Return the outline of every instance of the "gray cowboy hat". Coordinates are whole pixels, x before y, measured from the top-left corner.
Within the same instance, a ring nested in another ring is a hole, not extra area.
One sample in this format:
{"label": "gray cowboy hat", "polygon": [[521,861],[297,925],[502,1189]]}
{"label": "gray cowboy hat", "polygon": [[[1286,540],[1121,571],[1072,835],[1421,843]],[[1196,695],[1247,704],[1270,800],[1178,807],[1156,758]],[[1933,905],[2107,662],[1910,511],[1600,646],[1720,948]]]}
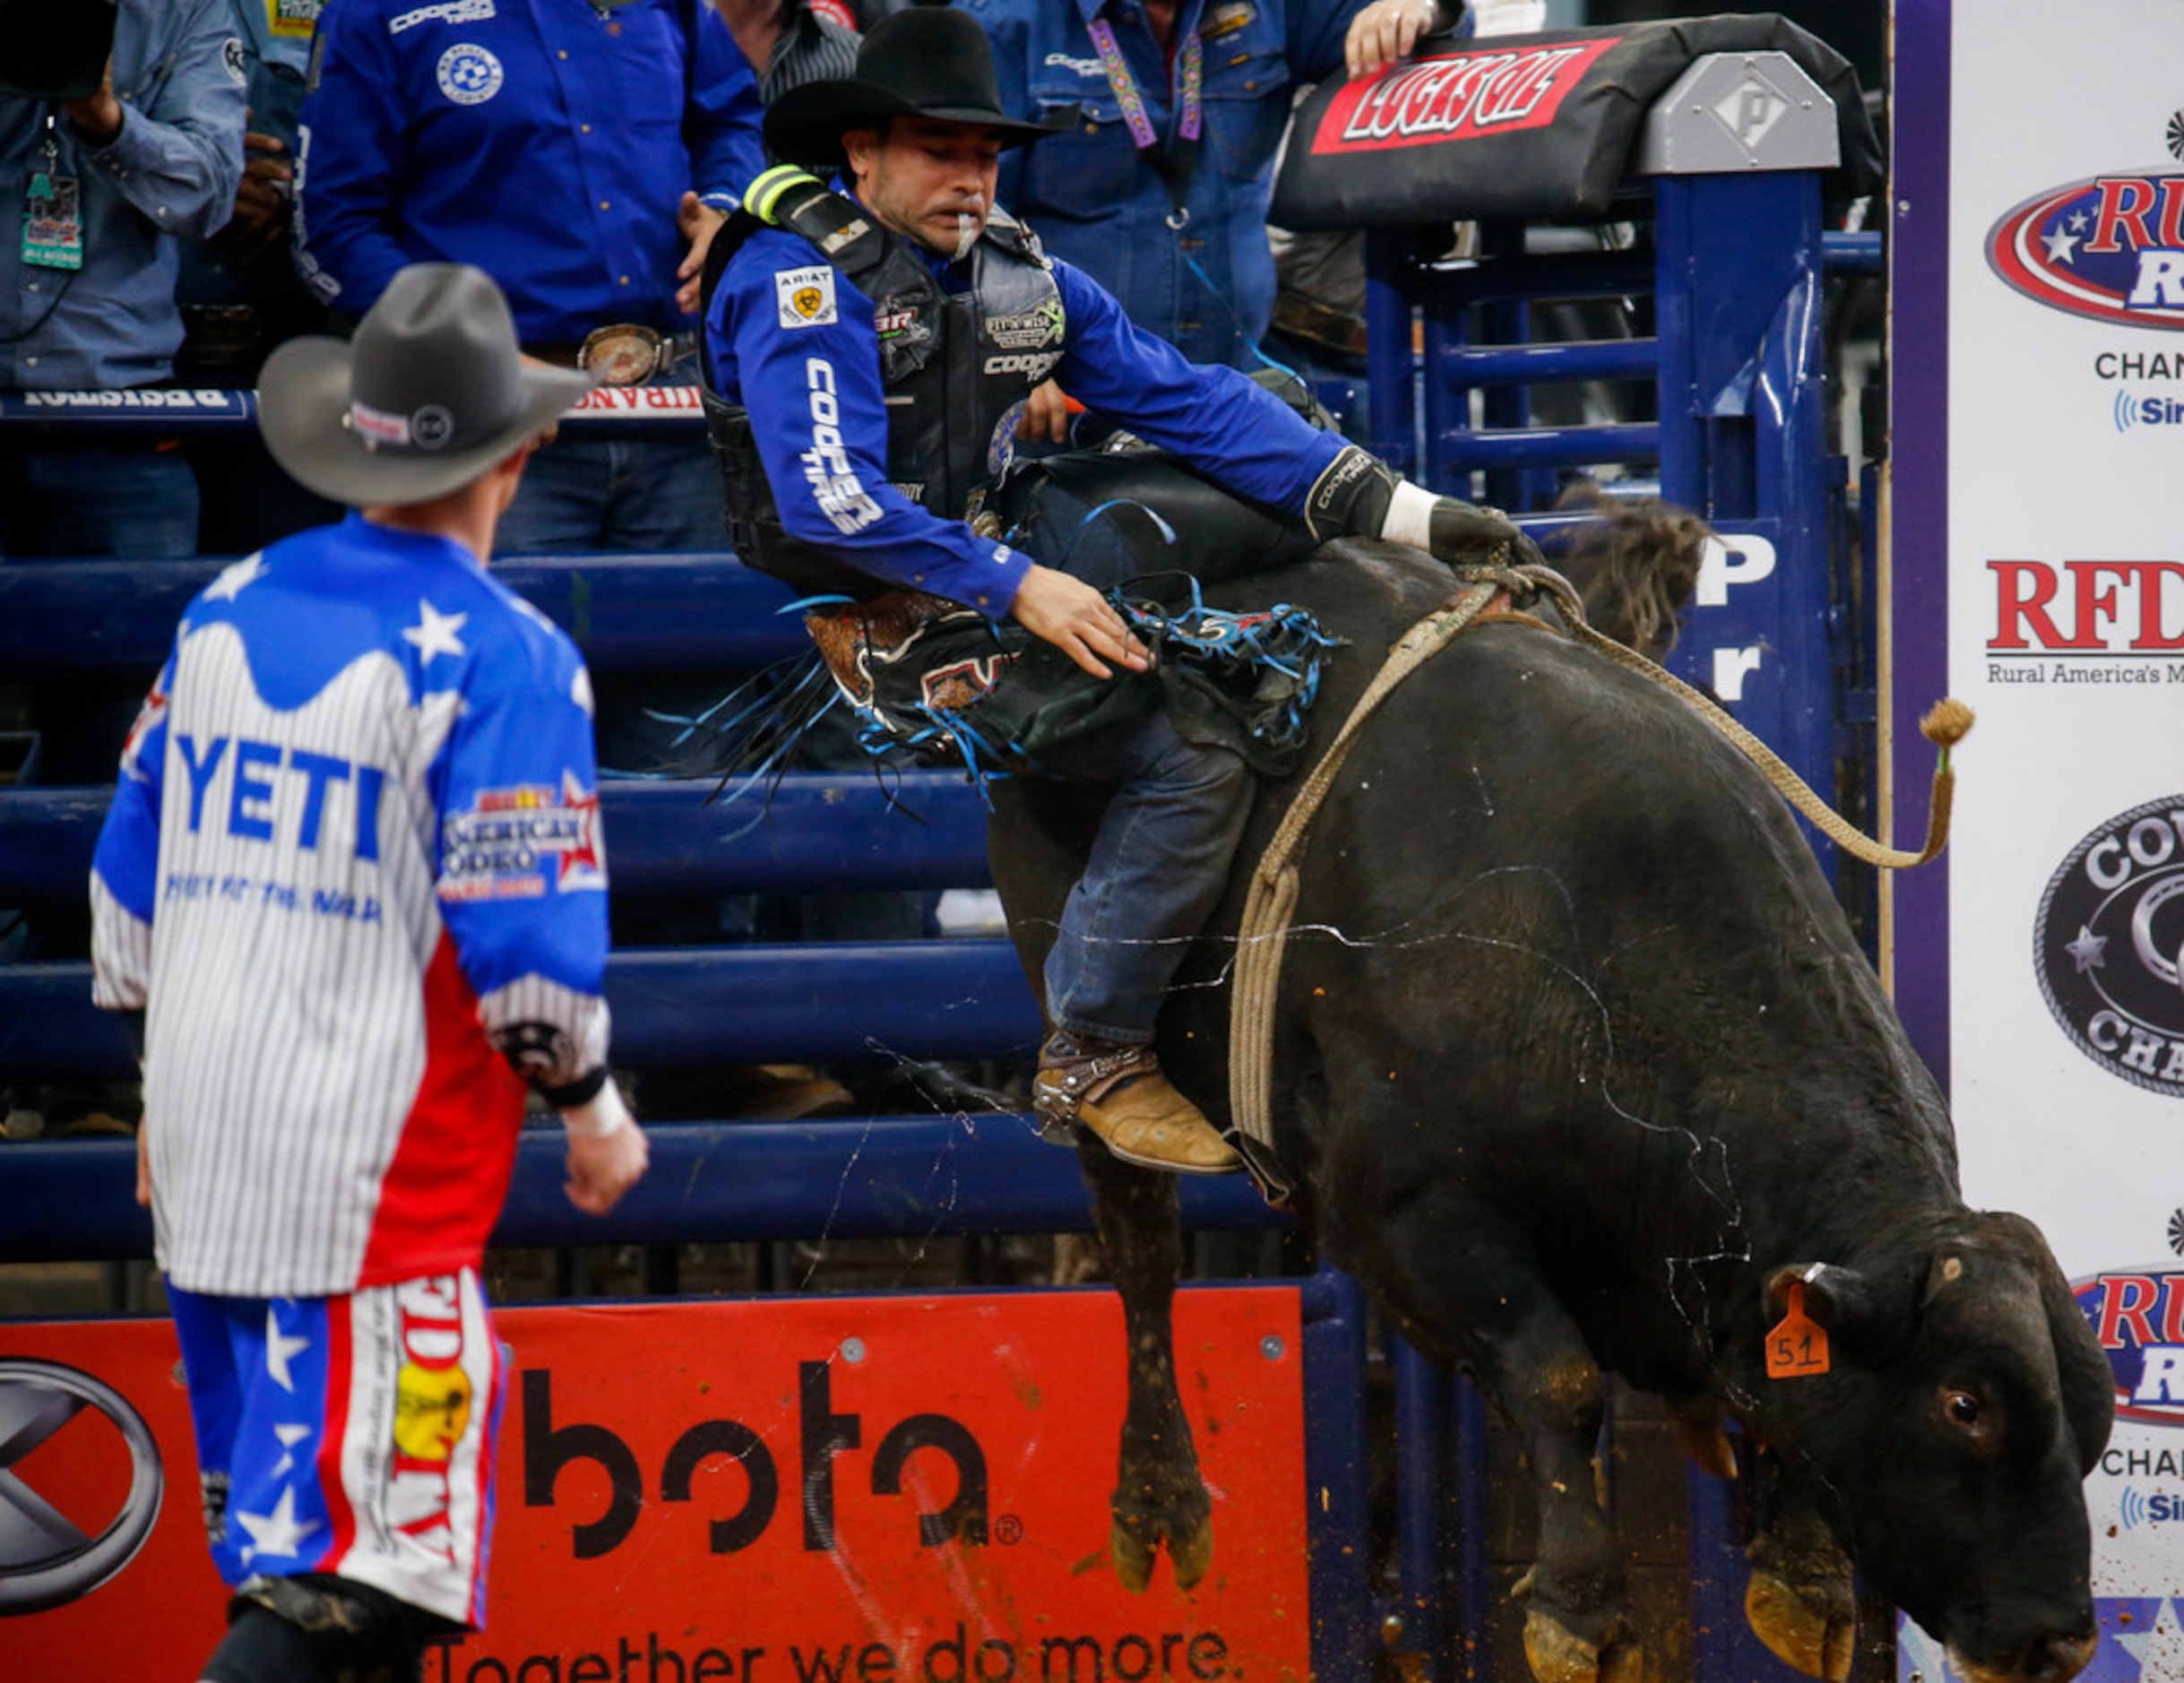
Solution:
{"label": "gray cowboy hat", "polygon": [[488,274],[465,263],[422,263],[401,269],[362,320],[350,342],[317,335],[290,340],[267,358],[258,390],[261,427],[268,449],[282,468],[306,488],[350,505],[424,502],[476,479],[548,425],[594,384],[591,375],[534,362],[522,356],[506,298]]}
{"label": "gray cowboy hat", "polygon": [[946,5],[915,5],[883,18],[865,38],[858,51],[855,76],[807,82],[780,96],[766,110],[763,131],[766,145],[777,158],[809,168],[840,168],[844,160],[840,140],[844,132],[911,116],[980,126],[996,134],[1004,148],[1023,144],[1072,124],[1071,113],[1060,113],[1043,123],[1022,121],[1001,110],[991,47],[982,27],[972,15]]}

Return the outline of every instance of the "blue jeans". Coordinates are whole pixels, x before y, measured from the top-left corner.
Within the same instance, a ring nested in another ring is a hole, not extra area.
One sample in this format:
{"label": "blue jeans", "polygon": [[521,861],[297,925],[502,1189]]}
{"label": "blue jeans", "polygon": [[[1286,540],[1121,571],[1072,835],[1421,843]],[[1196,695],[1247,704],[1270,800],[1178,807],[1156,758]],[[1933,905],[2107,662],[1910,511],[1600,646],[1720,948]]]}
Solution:
{"label": "blue jeans", "polygon": [[686,438],[560,438],[536,453],[526,468],[517,496],[499,522],[495,550],[502,555],[695,550],[722,552],[730,548],[725,523],[722,483],[709,444],[700,434]]}
{"label": "blue jeans", "polygon": [[1189,945],[1224,893],[1233,857],[1249,813],[1253,778],[1241,757],[1228,748],[1186,742],[1162,708],[1127,729],[1109,731],[1041,755],[1044,766],[1069,779],[1114,786],[1083,875],[1069,895],[1044,973],[1049,1014],[1055,1027],[1075,1035],[1134,1043],[1150,1041],[1167,988]]}
{"label": "blue jeans", "polygon": [[0,557],[172,559],[196,554],[200,494],[191,466],[177,447],[56,450],[0,453]]}

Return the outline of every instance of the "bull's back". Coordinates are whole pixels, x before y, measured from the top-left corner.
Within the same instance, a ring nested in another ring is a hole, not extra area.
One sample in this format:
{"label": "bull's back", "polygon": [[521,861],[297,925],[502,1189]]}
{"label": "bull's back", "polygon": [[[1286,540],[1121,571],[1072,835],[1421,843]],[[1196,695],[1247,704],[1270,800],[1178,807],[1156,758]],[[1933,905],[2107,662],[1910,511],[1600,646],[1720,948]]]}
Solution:
{"label": "bull's back", "polygon": [[[1739,1230],[1810,1178],[1796,1139],[1825,1156],[1829,1129],[1877,1125],[1832,1109],[1828,1094],[1900,1089],[1916,1065],[1782,798],[1716,730],[1666,690],[1552,633],[1519,623],[1486,623],[1463,634],[1390,695],[1362,735],[1311,828],[1284,966],[1275,1039],[1283,1153],[1339,1188],[1342,1209],[1371,1211],[1434,1185],[1515,1221],[1547,1221],[1572,1235],[1566,1265],[1596,1275],[1733,1247]],[[1331,742],[1390,641],[1447,591],[1446,574],[1389,557],[1362,567],[1320,563],[1272,579],[1351,639],[1316,711],[1314,758]],[[1218,1110],[1226,1096],[1223,993],[1178,997],[1188,1040],[1168,1040],[1187,1087]],[[1264,793],[1221,927],[1233,933],[1248,876],[1301,779]],[[1894,1118],[1908,1173],[1931,1171],[1936,1110],[1910,1092]],[[1210,976],[1233,950],[1221,941],[1203,960]]]}

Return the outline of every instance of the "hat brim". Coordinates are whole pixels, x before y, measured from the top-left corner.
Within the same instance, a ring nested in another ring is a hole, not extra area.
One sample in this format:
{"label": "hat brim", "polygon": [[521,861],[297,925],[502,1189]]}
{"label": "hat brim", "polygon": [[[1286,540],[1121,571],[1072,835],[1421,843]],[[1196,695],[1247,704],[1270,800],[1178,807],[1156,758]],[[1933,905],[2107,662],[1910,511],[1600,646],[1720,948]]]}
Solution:
{"label": "hat brim", "polygon": [[807,167],[839,168],[845,160],[840,139],[845,132],[909,116],[977,126],[993,133],[1005,149],[1022,145],[1073,125],[1069,113],[1056,113],[1043,122],[1025,122],[990,108],[946,106],[919,107],[878,84],[859,79],[833,79],[807,83],[783,93],[765,111],[762,133],[768,149],[780,160]]}
{"label": "hat brim", "polygon": [[589,374],[525,359],[522,367],[522,401],[517,417],[490,436],[460,448],[432,452],[369,448],[349,424],[353,346],[345,341],[319,335],[291,340],[276,349],[264,365],[258,391],[259,423],[267,449],[281,467],[308,490],[350,506],[423,502],[455,490],[491,469],[519,445],[548,427],[595,384]]}

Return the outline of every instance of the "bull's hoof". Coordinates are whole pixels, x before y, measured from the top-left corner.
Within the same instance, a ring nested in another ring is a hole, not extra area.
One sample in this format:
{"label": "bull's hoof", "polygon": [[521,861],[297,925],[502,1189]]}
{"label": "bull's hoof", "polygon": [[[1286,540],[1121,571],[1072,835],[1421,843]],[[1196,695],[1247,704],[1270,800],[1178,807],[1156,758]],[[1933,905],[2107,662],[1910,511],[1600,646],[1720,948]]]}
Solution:
{"label": "bull's hoof", "polygon": [[1528,1663],[1537,1683],[1643,1683],[1644,1657],[1640,1644],[1619,1640],[1603,1645],[1584,1639],[1547,1612],[1535,1609],[1526,1614],[1524,1645]]}
{"label": "bull's hoof", "polygon": [[1142,1593],[1150,1584],[1155,1553],[1154,1547],[1134,1537],[1118,1520],[1111,1528],[1110,1552],[1118,1579],[1124,1589],[1132,1593]]}
{"label": "bull's hoof", "polygon": [[1773,1653],[1804,1674],[1837,1683],[1847,1683],[1854,1653],[1855,1618],[1847,1582],[1826,1579],[1800,1584],[1789,1583],[1756,1566],[1749,1575],[1746,1601],[1747,1618],[1752,1630]]}
{"label": "bull's hoof", "polygon": [[[1151,1582],[1160,1535],[1149,1541],[1137,1537],[1118,1519],[1111,1525],[1110,1551],[1118,1582],[1132,1593],[1143,1592]],[[1187,1592],[1195,1588],[1206,1575],[1213,1556],[1211,1522],[1202,1522],[1188,1535],[1164,1534],[1178,1589]]]}
{"label": "bull's hoof", "polygon": [[1211,1566],[1213,1552],[1211,1523],[1203,1523],[1189,1535],[1179,1538],[1171,1534],[1167,1541],[1178,1587],[1185,1591],[1192,1590],[1205,1577]]}

